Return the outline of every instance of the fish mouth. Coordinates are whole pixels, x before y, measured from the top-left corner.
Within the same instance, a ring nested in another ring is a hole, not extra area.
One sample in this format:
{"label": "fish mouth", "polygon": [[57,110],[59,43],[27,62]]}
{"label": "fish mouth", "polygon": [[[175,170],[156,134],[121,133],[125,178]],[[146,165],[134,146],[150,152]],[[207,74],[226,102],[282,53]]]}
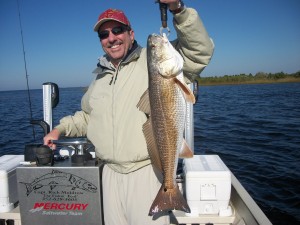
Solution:
{"label": "fish mouth", "polygon": [[151,33],[148,37],[148,42],[151,46],[156,44],[157,43],[162,42],[160,41],[168,42],[168,41],[164,36],[154,33],[152,35]]}
{"label": "fish mouth", "polygon": [[[157,52],[156,57],[158,57],[162,63],[162,61],[167,61],[173,58],[173,54],[169,53],[165,53],[169,51],[165,50],[168,48],[164,47],[169,44],[169,40],[164,37],[158,34],[152,34],[148,36],[147,45],[149,47],[153,50],[150,51],[154,51]],[[158,51],[154,50],[154,49],[158,48],[159,49]]]}

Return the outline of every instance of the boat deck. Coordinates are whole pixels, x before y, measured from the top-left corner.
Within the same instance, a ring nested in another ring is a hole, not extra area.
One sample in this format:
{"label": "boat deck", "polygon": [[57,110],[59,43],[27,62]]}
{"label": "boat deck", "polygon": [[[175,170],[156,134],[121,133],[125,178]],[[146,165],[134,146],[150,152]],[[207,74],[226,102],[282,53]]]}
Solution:
{"label": "boat deck", "polygon": [[[182,225],[198,225],[202,224],[209,225],[207,224],[214,225],[272,225],[272,224],[263,212],[245,189],[233,174],[231,171],[229,175],[231,178],[231,189],[229,205],[231,209],[230,213],[226,213],[225,212],[226,216],[220,216],[217,214],[205,214],[199,215],[187,214],[183,212],[179,211],[173,211],[171,215],[171,224]],[[19,205],[10,212],[0,213],[0,225],[4,224],[8,224],[21,225],[21,218]],[[185,185],[182,181],[178,183],[180,189],[183,191]],[[101,220],[98,225],[103,225]]]}
{"label": "boat deck", "polygon": [[[184,212],[178,211],[174,211],[171,215],[171,224],[182,225],[200,225],[204,224],[223,225],[272,225],[272,224],[248,193],[243,187],[233,174],[231,174],[232,184],[232,188],[230,205],[232,209],[232,215],[223,217],[216,215],[187,216]],[[0,213],[0,224],[2,219],[2,221],[13,220],[15,225],[21,225],[21,219],[20,214],[19,207],[17,207],[10,212]]]}
{"label": "boat deck", "polygon": [[[171,224],[190,225],[195,225],[206,224],[210,223],[216,225],[227,225],[234,224],[234,223],[236,216],[234,215],[227,217],[220,217],[216,215],[205,215],[196,217],[192,217],[186,216],[184,212],[175,211],[171,217]],[[0,220],[9,221],[11,220],[14,221],[14,225],[22,225],[21,222],[19,207],[16,207],[15,209],[10,212],[4,213],[0,213]],[[247,225],[244,223],[238,223],[238,225]]]}

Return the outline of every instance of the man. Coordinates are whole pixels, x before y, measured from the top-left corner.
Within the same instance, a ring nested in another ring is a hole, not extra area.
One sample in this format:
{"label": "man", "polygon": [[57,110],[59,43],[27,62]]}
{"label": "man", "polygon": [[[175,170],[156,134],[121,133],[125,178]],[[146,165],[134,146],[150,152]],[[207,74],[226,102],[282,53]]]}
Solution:
{"label": "man", "polygon": [[[94,29],[98,34],[103,49],[106,54],[99,59],[98,65],[94,72],[96,77],[83,97],[81,104],[82,110],[71,116],[64,117],[60,122],[44,139],[44,143],[52,147],[50,140],[57,140],[61,135],[70,136],[87,136],[95,147],[96,155],[107,163],[103,170],[103,186],[104,216],[106,225],[114,224],[121,225],[169,224],[169,218],[164,216],[154,219],[148,215],[150,207],[161,185],[160,180],[156,175],[151,164],[144,135],[142,131],[142,126],[147,120],[146,115],[136,107],[142,95],[148,87],[148,77],[146,49],[139,46],[135,40],[134,33],[129,21],[121,10],[108,9],[100,15]],[[214,47],[196,11],[190,8],[186,8],[180,0],[160,0],[168,5],[168,9],[174,14],[174,24],[178,38],[173,43],[184,59],[184,73],[189,82],[193,81],[209,62],[213,52]]]}

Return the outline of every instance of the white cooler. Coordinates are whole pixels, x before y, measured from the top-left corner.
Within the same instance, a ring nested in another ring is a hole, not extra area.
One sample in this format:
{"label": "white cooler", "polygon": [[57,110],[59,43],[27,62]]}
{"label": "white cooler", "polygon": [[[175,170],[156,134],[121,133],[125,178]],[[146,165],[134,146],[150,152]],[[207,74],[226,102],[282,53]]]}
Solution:
{"label": "white cooler", "polygon": [[17,180],[16,175],[16,169],[20,164],[20,162],[24,161],[24,155],[5,155],[0,157],[0,213],[4,212],[8,212],[12,210],[14,208],[14,204],[19,201],[18,200]]}
{"label": "white cooler", "polygon": [[194,157],[189,159],[184,159],[185,185],[186,198],[189,206],[192,212],[187,216],[197,216],[200,214],[218,214],[221,216],[231,216],[231,207],[230,209],[229,204],[231,189],[231,172],[223,162],[218,155],[194,155]]}

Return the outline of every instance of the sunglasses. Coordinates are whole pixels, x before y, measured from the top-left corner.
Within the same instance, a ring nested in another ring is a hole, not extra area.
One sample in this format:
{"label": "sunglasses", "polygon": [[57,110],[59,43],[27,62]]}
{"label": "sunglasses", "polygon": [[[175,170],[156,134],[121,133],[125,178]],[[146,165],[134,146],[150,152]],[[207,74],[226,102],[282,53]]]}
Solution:
{"label": "sunglasses", "polygon": [[[132,29],[128,26],[119,26],[112,28],[111,31],[114,35],[119,35],[125,32],[125,31],[129,31]],[[109,36],[110,31],[108,30],[102,30],[104,31],[100,31],[99,30],[98,35],[101,41],[102,40],[108,38]]]}

